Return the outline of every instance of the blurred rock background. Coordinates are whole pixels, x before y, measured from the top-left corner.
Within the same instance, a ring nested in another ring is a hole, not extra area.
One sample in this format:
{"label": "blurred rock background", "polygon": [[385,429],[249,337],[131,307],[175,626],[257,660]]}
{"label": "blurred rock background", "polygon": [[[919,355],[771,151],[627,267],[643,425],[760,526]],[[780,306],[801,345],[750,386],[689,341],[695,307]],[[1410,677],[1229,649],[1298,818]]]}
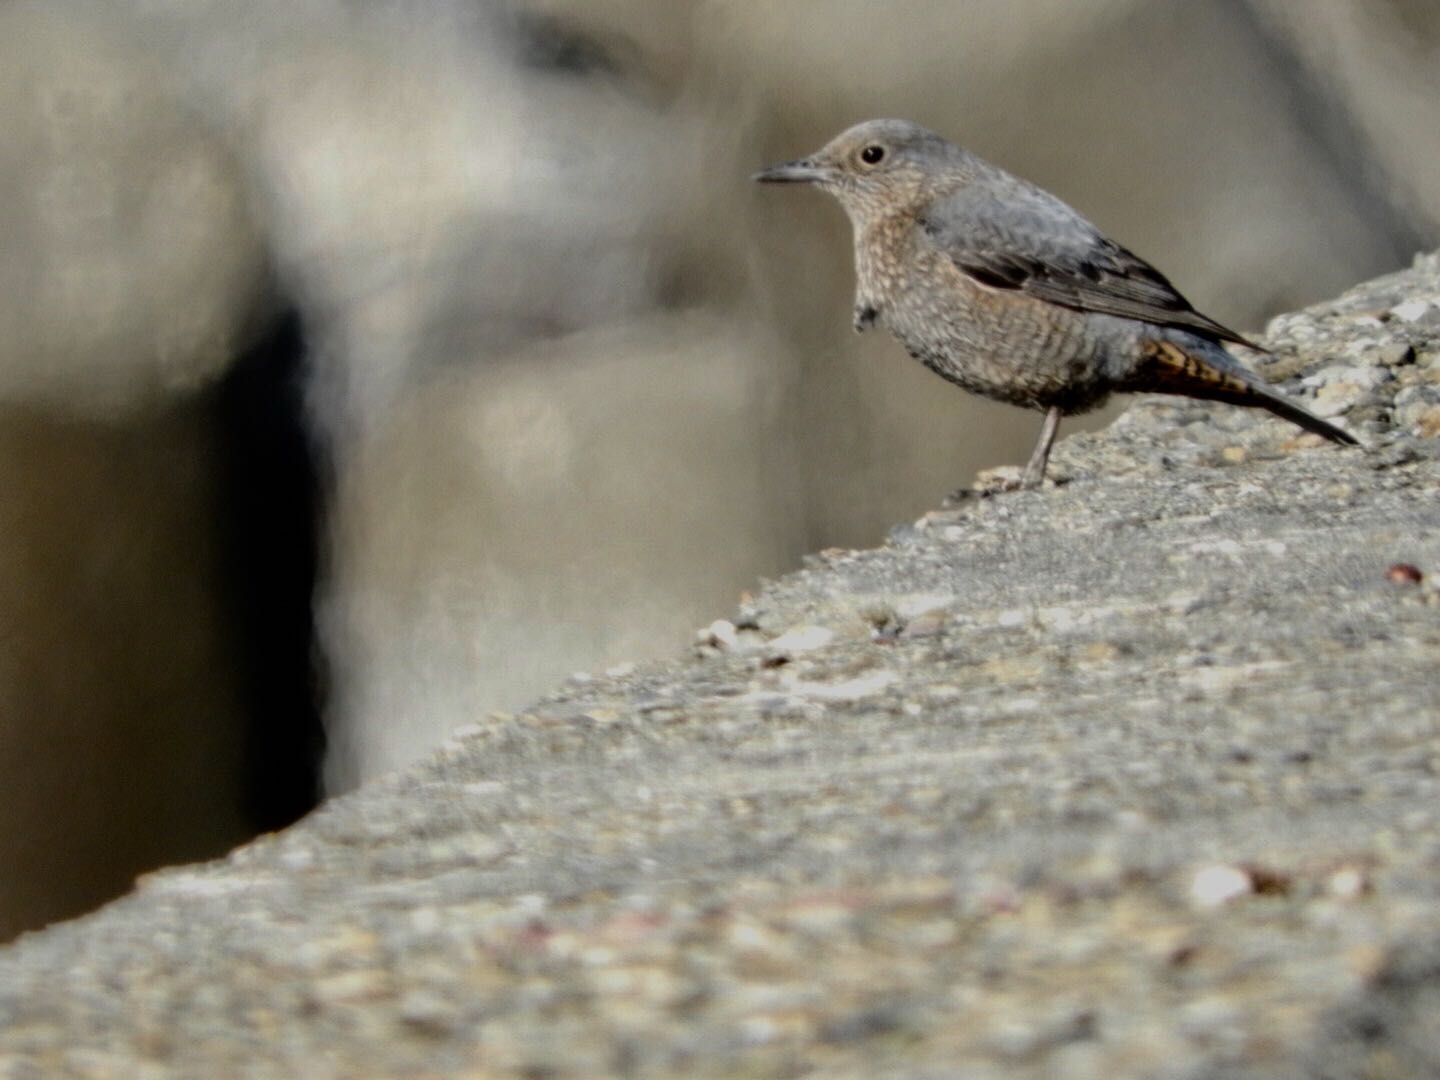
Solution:
{"label": "blurred rock background", "polygon": [[754,167],[807,151],[853,120],[895,114],[925,122],[1060,194],[1170,275],[1203,310],[1242,328],[1395,266],[1434,242],[1440,211],[1440,14],[1425,0],[1142,0],[753,4],[729,0],[261,0],[240,6],[205,0],[8,1],[0,15],[0,618],[0,938],[95,905],[152,865],[218,853],[253,830],[285,825],[326,790],[340,790],[419,755],[454,727],[522,702],[567,673],[675,649],[758,576],[782,572],[818,546],[868,544],[967,480],[974,468],[1025,454],[1038,419],[949,391],[883,339],[851,335],[849,229],[827,200],[749,186]]}

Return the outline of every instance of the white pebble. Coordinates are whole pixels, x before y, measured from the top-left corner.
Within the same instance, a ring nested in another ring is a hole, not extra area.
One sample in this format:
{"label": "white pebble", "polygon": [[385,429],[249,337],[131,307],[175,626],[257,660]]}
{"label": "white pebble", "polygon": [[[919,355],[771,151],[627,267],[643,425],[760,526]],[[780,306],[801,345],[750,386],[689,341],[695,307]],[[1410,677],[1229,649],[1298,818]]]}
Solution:
{"label": "white pebble", "polygon": [[836,636],[834,631],[824,627],[811,625],[794,628],[774,639],[768,644],[775,653],[794,654],[820,649],[830,644]]}
{"label": "white pebble", "polygon": [[710,644],[725,650],[734,650],[738,644],[738,635],[736,627],[728,620],[720,619],[715,621],[697,635],[697,639],[704,644]]}
{"label": "white pebble", "polygon": [[815,700],[834,702],[852,702],[880,693],[899,680],[897,673],[887,670],[881,670],[868,675],[837,683],[798,682],[790,687],[791,693]]}
{"label": "white pebble", "polygon": [[1331,365],[1303,379],[1303,385],[1310,387],[1324,387],[1339,384],[1346,384],[1367,389],[1373,389],[1394,379],[1394,374],[1384,367],[1361,367],[1345,365]]}
{"label": "white pebble", "polygon": [[1432,305],[1428,300],[1417,298],[1402,303],[1391,309],[1392,316],[1405,322],[1417,322],[1426,315]]}
{"label": "white pebble", "polygon": [[1037,613],[1037,618],[1046,629],[1060,633],[1069,632],[1085,621],[1083,615],[1069,608],[1061,606],[1042,608]]}
{"label": "white pebble", "polygon": [[1193,902],[1202,907],[1210,908],[1217,907],[1251,894],[1255,891],[1254,879],[1250,873],[1237,867],[1228,865],[1214,865],[1197,871],[1190,885],[1190,895]]}
{"label": "white pebble", "polygon": [[1368,891],[1369,883],[1363,872],[1354,868],[1346,868],[1338,871],[1329,878],[1328,889],[1331,894],[1337,898],[1347,900],[1353,900],[1361,896]]}
{"label": "white pebble", "polygon": [[923,615],[949,608],[956,600],[954,594],[931,593],[914,595],[897,598],[893,605],[895,612],[901,619],[908,621],[918,618]]}

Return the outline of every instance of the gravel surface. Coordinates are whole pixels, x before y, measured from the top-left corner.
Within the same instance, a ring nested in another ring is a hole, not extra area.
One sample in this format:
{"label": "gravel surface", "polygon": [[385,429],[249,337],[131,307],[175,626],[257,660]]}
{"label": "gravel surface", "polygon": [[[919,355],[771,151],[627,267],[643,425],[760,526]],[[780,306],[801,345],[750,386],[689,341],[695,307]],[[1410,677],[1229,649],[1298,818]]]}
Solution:
{"label": "gravel surface", "polygon": [[557,1077],[1426,1077],[1440,1075],[1440,725],[1440,258],[1421,258],[1413,269],[1271,324],[1269,376],[1369,441],[1369,450],[1339,450],[1256,412],[1157,399],[1139,402],[1109,431],[1062,442],[1043,491],[984,495],[999,471],[869,552],[825,551],[699,634],[690,656],[575,678],[523,714],[480,719],[428,763],[329,804],[302,824],[209,865],[161,872],[103,911],[0,948],[0,1077]]}

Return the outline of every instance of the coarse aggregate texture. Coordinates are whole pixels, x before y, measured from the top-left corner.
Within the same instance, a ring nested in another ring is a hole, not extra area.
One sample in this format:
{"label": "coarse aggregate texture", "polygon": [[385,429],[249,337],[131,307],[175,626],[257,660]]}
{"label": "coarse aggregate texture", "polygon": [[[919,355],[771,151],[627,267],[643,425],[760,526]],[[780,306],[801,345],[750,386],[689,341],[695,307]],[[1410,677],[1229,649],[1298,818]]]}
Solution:
{"label": "coarse aggregate texture", "polygon": [[873,551],[826,551],[701,632],[689,656],[575,678],[521,714],[480,719],[426,763],[330,803],[297,827],[243,847],[222,862],[155,873],[121,902],[0,949],[0,1077],[600,1077],[1423,1077],[1440,1075],[1440,328],[1440,257],[1421,257],[1414,268],[1272,324],[1267,375],[1371,444],[1341,451],[1254,411],[1165,399],[1140,401],[1107,431],[1062,442],[1043,491],[959,494]]}

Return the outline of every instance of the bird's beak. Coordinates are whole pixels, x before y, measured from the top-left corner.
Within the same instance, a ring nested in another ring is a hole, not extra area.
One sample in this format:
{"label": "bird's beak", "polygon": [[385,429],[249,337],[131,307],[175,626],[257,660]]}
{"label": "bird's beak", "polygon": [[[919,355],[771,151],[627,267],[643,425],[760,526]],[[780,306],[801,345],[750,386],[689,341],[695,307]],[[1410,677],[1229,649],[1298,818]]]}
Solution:
{"label": "bird's beak", "polygon": [[768,183],[823,183],[831,178],[832,171],[826,167],[818,165],[806,159],[802,159],[772,166],[754,174],[752,178],[755,182]]}

